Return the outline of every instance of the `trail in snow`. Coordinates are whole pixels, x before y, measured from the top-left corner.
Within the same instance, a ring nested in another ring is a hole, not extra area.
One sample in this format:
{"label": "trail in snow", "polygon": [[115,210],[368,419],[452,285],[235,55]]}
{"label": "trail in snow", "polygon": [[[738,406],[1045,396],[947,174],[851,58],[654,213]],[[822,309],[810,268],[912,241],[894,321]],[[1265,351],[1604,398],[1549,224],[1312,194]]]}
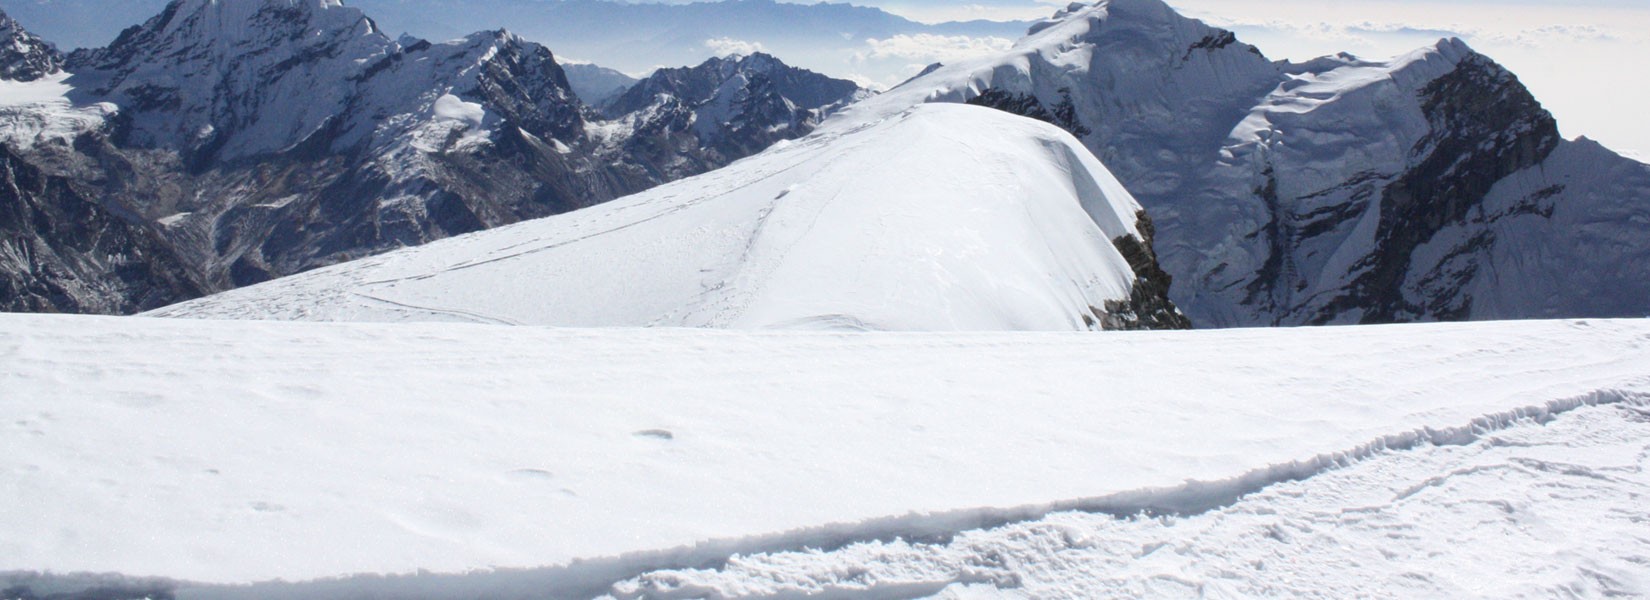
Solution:
{"label": "trail in snow", "polygon": [[[575,330],[443,324],[314,324],[0,315],[0,491],[0,572],[95,572],[180,579],[203,596],[359,597],[363,593],[506,597],[600,594],[613,582],[660,569],[715,567],[730,556],[900,538],[942,541],[963,532],[1069,511],[1197,513],[1282,480],[1307,477],[1392,447],[1466,442],[1473,434],[1590,402],[1640,401],[1650,393],[1650,323],[1639,321],[1543,322],[1293,330],[1120,334],[771,334],[684,330]],[[278,578],[302,583],[225,588]]]}
{"label": "trail in snow", "polygon": [[1540,420],[1524,419],[1459,445],[1422,445],[1400,452],[1382,452],[1304,480],[1273,484],[1232,504],[1187,516],[1133,516],[1123,519],[1076,511],[961,535],[935,544],[904,540],[865,542],[826,552],[812,551],[736,556],[714,569],[653,572],[613,586],[617,598],[919,598],[1182,597],[1436,597],[1469,598],[1637,597],[1650,594],[1650,517],[1643,508],[1650,493],[1650,411],[1639,405],[1594,406]]}

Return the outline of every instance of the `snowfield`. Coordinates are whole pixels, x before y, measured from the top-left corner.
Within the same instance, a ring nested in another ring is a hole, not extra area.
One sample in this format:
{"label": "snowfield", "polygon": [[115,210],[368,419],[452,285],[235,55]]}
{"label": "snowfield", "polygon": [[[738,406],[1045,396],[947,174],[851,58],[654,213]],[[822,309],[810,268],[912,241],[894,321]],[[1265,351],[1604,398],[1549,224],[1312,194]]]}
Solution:
{"label": "snowfield", "polygon": [[[1650,321],[1532,322],[1166,333],[776,333],[665,329],[586,330],[456,324],[338,324],[0,315],[0,573],[0,588],[24,584],[37,592],[114,585],[197,598],[533,597],[782,595],[838,588],[893,596],[1003,594],[1046,597],[1104,588],[1164,595],[1355,594],[1643,593],[1650,534],[1643,507],[1650,450],[1642,408],[1650,398]],[[1143,511],[1177,517],[1126,518]]]}
{"label": "snowfield", "polygon": [[687,327],[909,330],[1087,330],[1109,302],[1129,300],[1135,274],[1112,240],[1135,235],[1138,205],[1109,172],[1070,135],[1050,125],[976,106],[929,105],[782,146],[717,171],[580,211],[486,231],[276,280],[155,311],[158,316],[344,321],[448,321],[569,326],[683,326]]}

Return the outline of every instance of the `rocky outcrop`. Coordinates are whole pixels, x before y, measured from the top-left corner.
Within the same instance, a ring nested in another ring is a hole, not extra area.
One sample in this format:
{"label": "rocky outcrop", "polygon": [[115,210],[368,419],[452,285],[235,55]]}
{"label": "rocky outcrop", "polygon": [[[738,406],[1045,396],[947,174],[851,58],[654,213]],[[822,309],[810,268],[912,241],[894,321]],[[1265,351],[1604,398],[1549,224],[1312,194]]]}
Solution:
{"label": "rocky outcrop", "polygon": [[44,174],[4,145],[0,145],[0,312],[129,313],[155,308],[201,295],[203,289],[192,276],[190,270],[150,225],[128,212],[90,200],[76,193],[68,180]]}
{"label": "rocky outcrop", "polygon": [[1170,299],[1173,277],[1161,268],[1154,248],[1155,228],[1144,210],[1136,214],[1136,227],[1141,237],[1123,236],[1113,239],[1113,244],[1126,260],[1136,277],[1128,301],[1112,301],[1102,310],[1093,311],[1103,328],[1109,330],[1160,330],[1193,329],[1193,324]]}

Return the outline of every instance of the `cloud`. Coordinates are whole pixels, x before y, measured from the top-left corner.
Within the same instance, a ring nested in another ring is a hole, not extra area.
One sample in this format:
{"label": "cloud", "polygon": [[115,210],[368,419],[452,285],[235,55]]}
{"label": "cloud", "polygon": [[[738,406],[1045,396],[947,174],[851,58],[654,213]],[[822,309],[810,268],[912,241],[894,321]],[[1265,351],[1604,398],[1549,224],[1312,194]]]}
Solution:
{"label": "cloud", "polygon": [[1572,25],[1557,24],[1512,32],[1482,32],[1473,37],[1492,43],[1512,44],[1529,47],[1542,47],[1552,45],[1563,45],[1586,42],[1612,42],[1623,41],[1624,37],[1611,29],[1593,25]]}
{"label": "cloud", "polygon": [[726,37],[707,39],[703,44],[717,56],[740,55],[749,55],[759,52],[767,52],[762,43],[745,41]]}
{"label": "cloud", "polygon": [[1011,48],[1014,41],[1005,38],[995,37],[948,36],[922,33],[913,35],[900,34],[884,39],[870,39],[866,41],[867,48],[855,54],[855,61],[892,59],[924,63],[945,62],[1003,52]]}

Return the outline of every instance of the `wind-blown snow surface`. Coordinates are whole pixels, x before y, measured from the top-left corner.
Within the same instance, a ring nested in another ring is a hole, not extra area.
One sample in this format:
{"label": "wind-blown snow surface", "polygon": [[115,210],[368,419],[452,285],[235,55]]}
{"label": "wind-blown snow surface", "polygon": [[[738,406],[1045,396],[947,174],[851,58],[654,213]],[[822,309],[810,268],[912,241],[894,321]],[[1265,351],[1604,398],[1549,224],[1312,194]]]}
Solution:
{"label": "wind-blown snow surface", "polygon": [[784,146],[714,172],[585,210],[444,241],[236,290],[158,311],[159,316],[356,321],[458,321],[575,326],[639,326],[839,328],[890,330],[1072,330],[1089,328],[1109,302],[1127,301],[1136,275],[1111,240],[1140,234],[1134,225],[1139,206],[1102,165],[1065,132],[1043,123],[977,107],[930,104]]}
{"label": "wind-blown snow surface", "polygon": [[649,598],[914,597],[935,591],[935,598],[1168,597],[1182,598],[1327,597],[1497,598],[1642,597],[1650,594],[1650,546],[1643,503],[1650,490],[1650,410],[1626,405],[1590,408],[1489,433],[1461,445],[1425,445],[1408,451],[1387,453],[1301,481],[1282,483],[1205,514],[1119,517],[1098,513],[1068,512],[935,542],[878,541],[855,544],[831,552],[789,552],[735,557],[719,568],[650,573],[614,586],[612,596]]}
{"label": "wind-blown snow surface", "polygon": [[[731,555],[957,533],[1074,509],[1125,514],[1148,508],[1198,514],[1279,480],[1306,478],[1394,449],[1472,442],[1476,435],[1590,404],[1641,404],[1650,398],[1650,323],[1639,321],[1541,322],[1181,333],[1043,334],[764,333],[684,330],[568,330],[447,324],[319,324],[5,315],[0,320],[0,564],[6,580],[49,586],[35,571],[113,573],[186,579],[180,597],[549,596],[589,596],[645,570],[713,566]],[[1576,440],[1585,456],[1529,451],[1548,465],[1632,465],[1641,447]],[[233,588],[202,586],[283,578],[290,582],[359,573],[406,574],[422,569],[456,575],[357,579]],[[1608,507],[1641,508],[1643,488],[1594,481]],[[1286,486],[1255,499],[1299,514]],[[1419,459],[1416,468],[1448,479],[1451,466]],[[488,566],[535,569],[488,573]]]}

